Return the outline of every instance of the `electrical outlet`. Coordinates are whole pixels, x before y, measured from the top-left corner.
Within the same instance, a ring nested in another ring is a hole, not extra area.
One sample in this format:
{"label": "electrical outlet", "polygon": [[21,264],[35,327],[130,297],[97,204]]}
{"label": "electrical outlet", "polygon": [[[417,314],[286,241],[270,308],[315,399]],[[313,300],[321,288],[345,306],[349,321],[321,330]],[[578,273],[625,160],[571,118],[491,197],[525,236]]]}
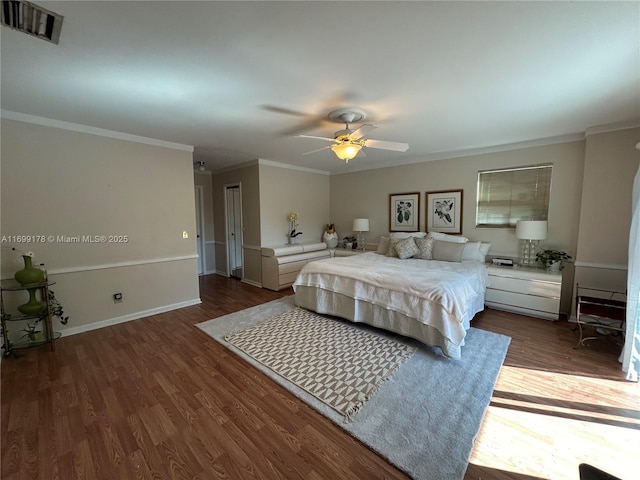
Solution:
{"label": "electrical outlet", "polygon": [[182,234],[182,238],[184,239],[188,239],[189,237],[189,236],[187,231],[183,231]]}
{"label": "electrical outlet", "polygon": [[117,303],[122,302],[123,297],[122,293],[116,293],[113,295],[114,303]]}

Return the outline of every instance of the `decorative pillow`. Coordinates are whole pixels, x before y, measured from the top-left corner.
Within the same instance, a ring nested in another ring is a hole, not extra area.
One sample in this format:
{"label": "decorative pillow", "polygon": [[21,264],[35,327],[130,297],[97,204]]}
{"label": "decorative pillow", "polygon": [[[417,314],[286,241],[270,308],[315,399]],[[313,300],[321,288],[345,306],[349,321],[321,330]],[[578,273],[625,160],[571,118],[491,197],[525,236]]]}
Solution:
{"label": "decorative pillow", "polygon": [[391,239],[403,239],[411,237],[416,238],[422,238],[426,237],[427,234],[424,232],[393,232],[389,235]]}
{"label": "decorative pillow", "polygon": [[381,236],[377,247],[376,253],[383,255],[386,255],[389,250],[390,242],[390,237],[386,236]]}
{"label": "decorative pillow", "polygon": [[455,235],[450,235],[438,232],[429,232],[428,236],[436,240],[451,242],[456,243],[468,243],[468,238],[463,236]]}
{"label": "decorative pillow", "polygon": [[413,237],[407,237],[409,238],[398,240],[396,244],[395,243],[395,248],[400,259],[407,259],[412,257],[420,251],[415,242]]}
{"label": "decorative pillow", "polygon": [[432,252],[434,240],[431,238],[414,238],[414,241],[419,250],[419,252],[413,257],[415,258],[428,260],[432,259]]}
{"label": "decorative pillow", "polygon": [[391,257],[398,257],[398,254],[396,248],[396,244],[401,240],[397,239],[390,239],[389,246],[389,247],[386,253],[386,256]]}
{"label": "decorative pillow", "polygon": [[462,262],[462,256],[465,245],[461,243],[449,242],[450,241],[435,240],[433,245],[432,258],[435,260],[454,262]]}

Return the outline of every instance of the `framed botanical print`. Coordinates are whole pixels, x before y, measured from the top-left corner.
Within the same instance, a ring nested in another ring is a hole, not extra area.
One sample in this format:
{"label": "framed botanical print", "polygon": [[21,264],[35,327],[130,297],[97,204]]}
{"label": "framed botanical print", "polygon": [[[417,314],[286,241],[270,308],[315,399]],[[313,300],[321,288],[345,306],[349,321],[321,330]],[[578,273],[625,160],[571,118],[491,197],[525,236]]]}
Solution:
{"label": "framed botanical print", "polygon": [[420,193],[389,194],[389,231],[394,232],[415,232],[419,231],[420,205]]}
{"label": "framed botanical print", "polygon": [[462,234],[463,190],[459,190],[441,191],[426,192],[427,212],[427,232],[432,231],[453,234]]}

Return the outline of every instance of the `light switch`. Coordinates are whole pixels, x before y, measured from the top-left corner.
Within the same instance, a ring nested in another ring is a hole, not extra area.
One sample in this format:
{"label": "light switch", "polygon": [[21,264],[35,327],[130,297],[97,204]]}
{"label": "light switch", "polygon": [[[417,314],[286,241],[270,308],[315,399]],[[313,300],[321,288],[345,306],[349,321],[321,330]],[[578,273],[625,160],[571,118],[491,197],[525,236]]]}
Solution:
{"label": "light switch", "polygon": [[184,239],[188,239],[189,237],[189,236],[187,231],[183,231],[182,234],[182,238]]}

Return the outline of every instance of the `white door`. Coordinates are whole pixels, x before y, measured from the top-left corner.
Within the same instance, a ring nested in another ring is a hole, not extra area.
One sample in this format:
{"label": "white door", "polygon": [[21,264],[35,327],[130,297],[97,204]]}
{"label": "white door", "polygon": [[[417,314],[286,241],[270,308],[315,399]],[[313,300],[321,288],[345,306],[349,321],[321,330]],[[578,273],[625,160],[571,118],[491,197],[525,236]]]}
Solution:
{"label": "white door", "polygon": [[198,259],[198,274],[200,275],[204,274],[205,269],[204,246],[204,240],[202,232],[203,230],[203,197],[202,186],[195,186],[195,202],[196,224],[196,240]]}
{"label": "white door", "polygon": [[238,278],[242,278],[242,234],[241,201],[240,186],[227,187],[226,193],[227,209],[227,243],[228,249],[229,275]]}

